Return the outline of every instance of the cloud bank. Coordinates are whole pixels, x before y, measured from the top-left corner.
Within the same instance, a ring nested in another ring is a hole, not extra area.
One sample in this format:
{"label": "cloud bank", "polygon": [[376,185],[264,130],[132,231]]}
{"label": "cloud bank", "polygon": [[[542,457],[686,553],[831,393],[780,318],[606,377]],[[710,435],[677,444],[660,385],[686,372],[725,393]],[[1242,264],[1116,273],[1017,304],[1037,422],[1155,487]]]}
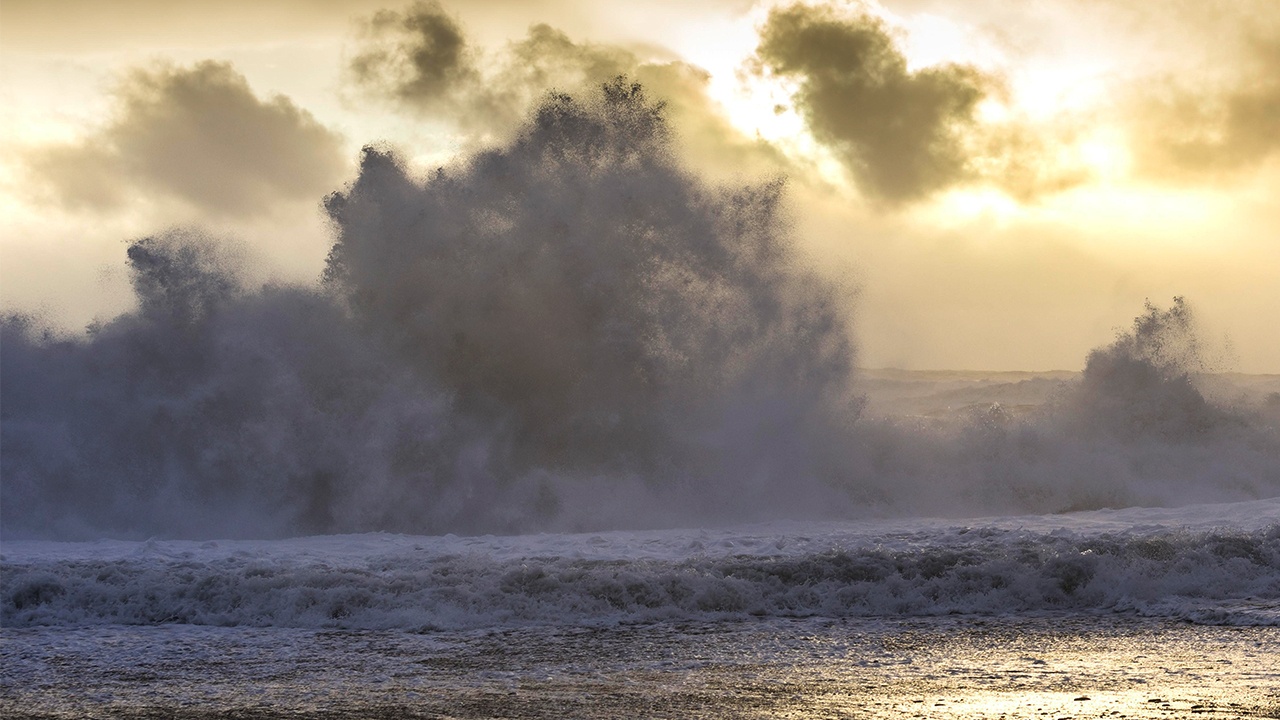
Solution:
{"label": "cloud bank", "polygon": [[337,182],[346,166],[341,138],[282,95],[264,100],[255,95],[244,77],[228,63],[204,61],[189,67],[165,65],[130,72],[115,88],[115,111],[112,120],[79,141],[33,149],[25,157],[31,174],[63,207],[107,210],[124,206],[140,197],[158,196],[177,200],[218,215],[253,215],[267,212],[280,202],[312,199]]}

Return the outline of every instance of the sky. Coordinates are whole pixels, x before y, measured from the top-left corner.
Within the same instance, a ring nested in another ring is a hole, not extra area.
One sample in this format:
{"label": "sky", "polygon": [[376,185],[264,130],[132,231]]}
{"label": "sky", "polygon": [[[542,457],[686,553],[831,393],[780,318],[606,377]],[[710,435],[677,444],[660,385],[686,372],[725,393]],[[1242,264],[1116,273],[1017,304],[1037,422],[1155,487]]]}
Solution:
{"label": "sky", "polygon": [[425,2],[290,0],[173,1],[7,0],[0,5],[0,304],[75,330],[131,308],[125,248],[140,237],[174,228],[201,228],[238,243],[261,281],[315,282],[334,239],[321,202],[354,179],[363,145],[392,148],[423,174],[508,140],[548,90],[580,95],[621,74],[665,101],[683,163],[715,183],[785,180],[789,218],[804,259],[846,288],[863,366],[921,369],[1014,370],[1080,369],[1090,348],[1105,344],[1150,302],[1162,307],[1183,296],[1196,313],[1214,369],[1280,374],[1280,102],[1280,3],[1105,0],[884,0],[880,2],[600,2],[596,0]]}

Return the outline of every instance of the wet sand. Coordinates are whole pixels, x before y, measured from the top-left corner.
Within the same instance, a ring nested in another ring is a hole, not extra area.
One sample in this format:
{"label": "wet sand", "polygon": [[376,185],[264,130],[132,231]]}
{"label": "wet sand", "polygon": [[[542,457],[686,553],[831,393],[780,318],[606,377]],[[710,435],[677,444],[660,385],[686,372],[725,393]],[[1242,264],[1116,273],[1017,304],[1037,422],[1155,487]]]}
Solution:
{"label": "wet sand", "polygon": [[7,718],[501,718],[1167,718],[1280,718],[1280,628],[1212,627],[1118,615],[1069,615],[1028,617],[953,617],[900,620],[767,619],[700,623],[678,622],[602,628],[548,627],[426,634],[178,626],[5,629],[0,635],[0,716]]}

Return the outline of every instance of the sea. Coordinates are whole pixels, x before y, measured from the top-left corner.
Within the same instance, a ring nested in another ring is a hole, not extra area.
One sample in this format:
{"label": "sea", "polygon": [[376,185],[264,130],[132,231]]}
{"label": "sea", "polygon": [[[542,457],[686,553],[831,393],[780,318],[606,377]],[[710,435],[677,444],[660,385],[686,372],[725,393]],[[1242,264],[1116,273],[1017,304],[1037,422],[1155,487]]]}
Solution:
{"label": "sea", "polygon": [[1032,516],[768,523],[727,528],[469,537],[366,534],[259,541],[6,541],[2,550],[0,714],[6,717],[340,718],[927,717],[1280,717],[1280,499],[1169,508],[1134,508]]}
{"label": "sea", "polygon": [[269,281],[237,242],[185,227],[130,240],[124,255],[136,306],[73,332],[38,314],[0,312],[0,718],[215,718],[1059,718],[1280,717],[1280,375],[1228,374],[1186,299],[1144,304],[1131,325],[1085,355],[1079,372],[1007,373],[862,368],[853,285],[813,266],[785,201],[784,181],[715,185],[684,169],[659,106],[619,78],[591,102],[550,93],[510,142],[422,175],[393,148],[366,146],[355,179],[323,200],[334,241],[314,282]]}

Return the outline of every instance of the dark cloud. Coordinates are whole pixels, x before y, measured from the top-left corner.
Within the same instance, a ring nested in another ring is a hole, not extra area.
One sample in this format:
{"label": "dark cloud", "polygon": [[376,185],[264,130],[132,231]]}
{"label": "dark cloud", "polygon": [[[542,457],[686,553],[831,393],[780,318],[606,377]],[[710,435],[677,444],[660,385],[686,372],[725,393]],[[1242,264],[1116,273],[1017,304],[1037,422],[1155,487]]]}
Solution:
{"label": "dark cloud", "polygon": [[1198,90],[1188,88],[1173,81],[1159,90],[1158,98],[1148,94],[1135,131],[1140,167],[1148,174],[1175,181],[1236,172],[1258,166],[1280,151],[1280,37],[1252,42],[1252,66],[1234,83],[1225,88]]}
{"label": "dark cloud", "polygon": [[459,24],[436,3],[417,2],[403,11],[382,10],[365,23],[360,40],[360,51],[351,59],[348,68],[354,83],[366,91],[388,97],[410,108],[427,112],[454,111],[480,89],[475,52],[469,47]]}
{"label": "dark cloud", "polygon": [[263,212],[280,200],[314,198],[333,185],[344,167],[342,140],[283,95],[264,100],[254,95],[245,78],[228,63],[205,61],[188,68],[167,66],[132,71],[117,87],[115,119],[78,142],[33,150],[26,159],[38,182],[45,184],[62,204],[71,207],[111,208],[126,203],[132,194],[158,194],[180,199],[214,213],[243,215]]}
{"label": "dark cloud", "polygon": [[985,95],[988,79],[973,67],[945,65],[912,72],[883,22],[867,14],[849,19],[838,15],[830,8],[797,5],[772,11],[761,30],[761,41],[753,62],[754,70],[800,81],[794,98],[816,138],[836,151],[866,195],[891,204],[919,199],[968,178],[970,170],[961,134],[974,125],[974,108]]}

